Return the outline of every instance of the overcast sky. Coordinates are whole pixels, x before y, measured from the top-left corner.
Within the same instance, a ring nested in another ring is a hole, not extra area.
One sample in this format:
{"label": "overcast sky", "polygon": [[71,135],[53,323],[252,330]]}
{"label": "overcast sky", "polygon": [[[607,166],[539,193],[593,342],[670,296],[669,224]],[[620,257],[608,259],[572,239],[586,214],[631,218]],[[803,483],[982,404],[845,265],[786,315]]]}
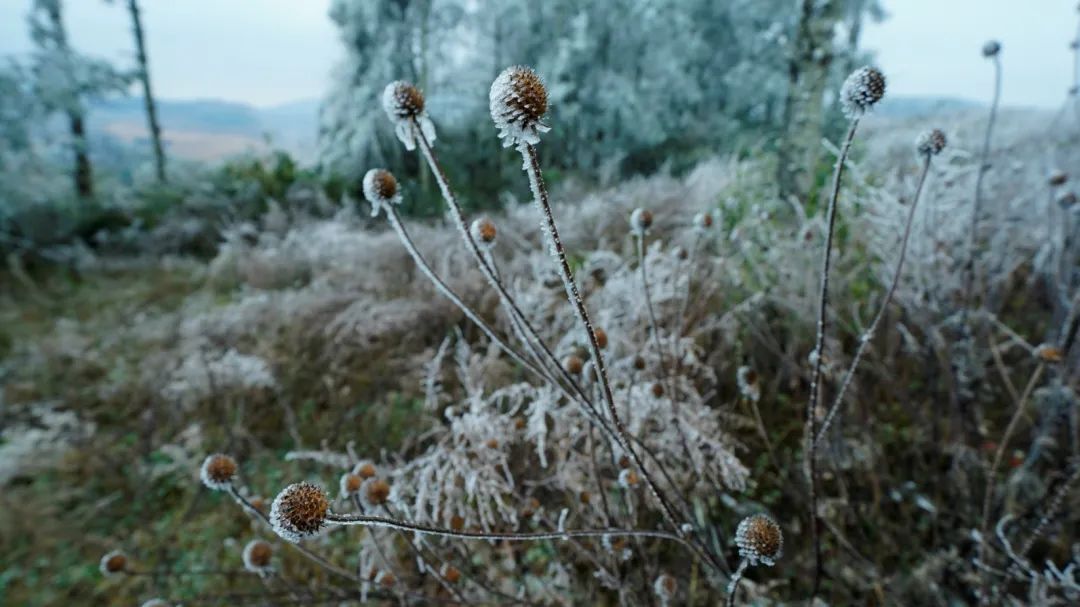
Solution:
{"label": "overcast sky", "polygon": [[[215,98],[266,106],[322,96],[340,51],[337,33],[326,16],[330,0],[142,0],[154,84],[160,97],[174,99]],[[1072,60],[1067,47],[1077,32],[1077,0],[882,0],[891,16],[883,23],[866,26],[862,44],[878,53],[878,63],[888,76],[890,94],[931,95],[983,100],[991,93],[992,71],[978,51],[990,36],[1002,41],[1005,76],[1003,96],[1005,104],[1057,107],[1071,84]],[[129,61],[133,55],[124,1],[110,5],[101,0],[66,0],[66,18],[72,44],[79,50],[117,61]],[[29,48],[24,19],[32,0],[0,0],[0,55],[25,53]]]}

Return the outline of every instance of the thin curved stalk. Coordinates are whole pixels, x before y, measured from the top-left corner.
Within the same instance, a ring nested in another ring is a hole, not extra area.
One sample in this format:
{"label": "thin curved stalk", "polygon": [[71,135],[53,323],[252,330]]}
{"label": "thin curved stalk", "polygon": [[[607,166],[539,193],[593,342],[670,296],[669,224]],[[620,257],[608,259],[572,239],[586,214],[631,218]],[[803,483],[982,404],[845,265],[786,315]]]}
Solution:
{"label": "thin curved stalk", "polygon": [[725,604],[728,607],[734,607],[736,595],[738,589],[738,585],[748,565],[748,561],[743,559],[740,563],[737,569],[732,576],[727,589],[728,593]]}
{"label": "thin curved stalk", "polygon": [[817,511],[816,434],[816,419],[815,415],[821,385],[823,353],[827,323],[827,311],[829,295],[829,274],[831,266],[831,256],[837,212],[837,204],[845,165],[860,119],[856,117],[851,120],[844,143],[837,161],[827,213],[827,227],[823,258],[817,322],[817,334],[815,343],[813,369],[806,414],[805,433],[805,468],[809,490],[809,502],[811,539],[814,550],[814,567],[811,602],[818,593],[823,569]]}
{"label": "thin curved stalk", "polygon": [[980,157],[980,163],[976,178],[975,193],[969,235],[969,256],[965,275],[964,298],[963,302],[965,310],[970,307],[974,281],[977,241],[977,233],[982,200],[982,187],[985,175],[989,167],[989,156],[992,134],[996,119],[1000,98],[1002,79],[1002,70],[999,56],[996,53],[993,57],[995,72],[994,94]]}
{"label": "thin curved stalk", "polygon": [[615,427],[618,443],[630,456],[635,466],[645,479],[650,492],[660,505],[662,513],[670,526],[681,536],[682,530],[667,499],[663,496],[628,438],[628,433],[616,409],[604,360],[592,323],[568,263],[548,199],[535,148],[526,142],[517,146],[523,158],[525,170],[528,176],[535,203],[543,219],[546,228],[545,233],[556,259],[556,263],[572,308],[584,328],[588,338],[591,353],[609,415]]}
{"label": "thin curved stalk", "polygon": [[900,252],[893,278],[879,309],[870,325],[861,338],[854,356],[831,406],[819,429],[814,442],[819,444],[824,438],[834,418],[842,406],[844,396],[852,381],[853,377],[869,343],[875,334],[898,287],[906,257],[913,221],[916,210],[931,163],[931,157],[927,155],[920,174],[914,198],[908,214],[902,238]]}

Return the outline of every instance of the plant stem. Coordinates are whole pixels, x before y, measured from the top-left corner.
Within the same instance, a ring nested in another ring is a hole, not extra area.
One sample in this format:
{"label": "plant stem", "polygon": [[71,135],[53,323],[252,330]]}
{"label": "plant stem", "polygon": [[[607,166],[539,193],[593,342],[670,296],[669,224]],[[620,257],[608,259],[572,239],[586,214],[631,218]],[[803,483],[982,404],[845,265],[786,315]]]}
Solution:
{"label": "plant stem", "polygon": [[931,163],[931,157],[927,154],[919,178],[913,201],[907,217],[901,243],[900,253],[893,278],[881,306],[870,325],[861,338],[854,356],[828,413],[823,421],[815,439],[815,443],[821,442],[842,405],[844,396],[852,381],[853,377],[869,343],[876,332],[898,287],[908,247],[914,217],[916,210]]}
{"label": "plant stem", "polygon": [[1002,72],[1000,58],[996,53],[993,57],[995,75],[994,94],[980,158],[980,164],[977,173],[975,191],[969,236],[969,258],[966,268],[963,299],[964,309],[970,308],[973,289],[977,248],[977,234],[982,198],[982,187],[985,174],[989,166],[989,156],[992,133],[996,120],[1000,97],[1002,80]]}
{"label": "plant stem", "polygon": [[823,354],[827,322],[829,275],[831,264],[831,255],[837,212],[837,203],[845,165],[860,119],[856,117],[851,120],[835,169],[832,190],[827,211],[827,226],[823,257],[817,323],[817,334],[815,344],[812,378],[806,412],[805,433],[805,469],[809,490],[810,528],[814,554],[814,567],[811,600],[811,604],[818,593],[823,569],[817,511],[816,442],[816,418],[815,414],[821,386]]}
{"label": "plant stem", "polygon": [[734,573],[731,578],[727,589],[728,593],[725,605],[728,607],[734,607],[738,585],[748,565],[748,561],[743,559]]}

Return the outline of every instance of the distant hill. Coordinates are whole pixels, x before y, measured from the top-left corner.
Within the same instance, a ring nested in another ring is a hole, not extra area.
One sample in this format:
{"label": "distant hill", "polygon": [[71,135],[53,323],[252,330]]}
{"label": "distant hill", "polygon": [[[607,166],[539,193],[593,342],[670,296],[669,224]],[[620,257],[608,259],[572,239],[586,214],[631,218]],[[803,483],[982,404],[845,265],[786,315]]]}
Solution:
{"label": "distant hill", "polygon": [[[318,100],[304,100],[267,108],[256,108],[245,104],[216,100],[158,100],[158,110],[167,149],[173,155],[186,159],[213,161],[250,151],[266,150],[271,147],[284,149],[302,160],[308,161],[314,158],[317,132]],[[108,136],[129,144],[143,144],[148,138],[142,98],[130,97],[99,102],[90,107],[89,124],[95,134]]]}

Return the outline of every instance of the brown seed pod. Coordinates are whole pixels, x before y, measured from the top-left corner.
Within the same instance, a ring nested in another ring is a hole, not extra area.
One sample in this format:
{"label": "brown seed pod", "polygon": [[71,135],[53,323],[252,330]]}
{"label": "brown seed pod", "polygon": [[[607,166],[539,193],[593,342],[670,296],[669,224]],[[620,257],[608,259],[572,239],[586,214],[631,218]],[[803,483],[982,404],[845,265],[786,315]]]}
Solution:
{"label": "brown seed pod", "polygon": [[261,540],[252,540],[244,548],[242,555],[244,566],[247,570],[256,573],[263,573],[269,569],[273,553],[273,548],[268,542]]}
{"label": "brown seed pod", "polygon": [[782,554],[783,542],[783,534],[778,524],[768,516],[761,514],[756,514],[743,519],[737,528],[735,540],[741,556],[749,561],[752,566],[761,563],[771,567]]}
{"label": "brown seed pod", "polygon": [[225,490],[229,488],[238,470],[238,466],[235,460],[230,456],[218,453],[208,456],[204,461],[200,470],[200,477],[204,485],[213,490]]}
{"label": "brown seed pod", "polygon": [[608,343],[608,338],[605,331],[599,328],[595,328],[594,332],[597,344],[599,348],[603,349],[607,347]]}
{"label": "brown seed pod", "polygon": [[352,473],[359,476],[363,479],[367,479],[376,476],[377,470],[373,463],[369,461],[361,461],[353,467]]}
{"label": "brown seed pod", "polygon": [[396,81],[391,83],[384,89],[382,101],[384,110],[391,119],[403,119],[419,117],[423,113],[425,105],[424,97],[420,90],[411,83],[404,81]]}
{"label": "brown seed pod", "polygon": [[572,375],[577,375],[582,372],[584,363],[581,358],[575,355],[568,355],[562,360],[563,367],[566,372]]}
{"label": "brown seed pod", "polygon": [[294,542],[313,536],[322,529],[329,511],[329,501],[325,492],[318,486],[305,482],[300,482],[288,486],[277,496],[271,506],[270,518],[273,529],[284,539]]}
{"label": "brown seed pod", "polygon": [[104,576],[114,576],[126,571],[128,564],[128,558],[122,551],[114,550],[105,554],[100,561],[99,565],[99,569]]}
{"label": "brown seed pod", "polygon": [[539,143],[539,134],[550,130],[540,122],[547,111],[548,103],[547,91],[542,81],[534,71],[524,66],[514,66],[504,70],[494,81],[489,92],[489,108],[492,119],[499,132],[499,136],[507,147],[521,143],[534,144]]}
{"label": "brown seed pod", "polygon": [[382,479],[373,478],[365,481],[364,497],[367,504],[373,506],[383,505],[387,502],[391,489],[389,483]]}
{"label": "brown seed pod", "polygon": [[340,482],[340,491],[343,496],[351,496],[358,493],[364,480],[361,476],[351,473],[347,473],[342,476]]}
{"label": "brown seed pod", "polygon": [[444,563],[441,568],[440,574],[449,584],[456,584],[461,578],[461,572],[455,567],[447,563]]}
{"label": "brown seed pod", "polygon": [[662,384],[658,382],[654,382],[651,387],[651,392],[655,398],[661,398],[664,394],[664,389]]}
{"label": "brown seed pod", "polygon": [[886,89],[886,81],[884,75],[874,67],[867,66],[854,71],[845,81],[841,90],[841,101],[845,114],[852,118],[863,115],[884,97]]}

